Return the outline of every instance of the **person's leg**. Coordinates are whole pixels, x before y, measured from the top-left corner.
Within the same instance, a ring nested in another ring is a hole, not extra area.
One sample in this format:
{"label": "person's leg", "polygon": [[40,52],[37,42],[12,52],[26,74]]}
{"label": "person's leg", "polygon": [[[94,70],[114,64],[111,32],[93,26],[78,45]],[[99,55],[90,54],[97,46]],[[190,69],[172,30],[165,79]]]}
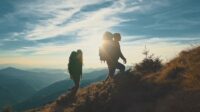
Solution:
{"label": "person's leg", "polygon": [[116,68],[115,67],[112,63],[107,61],[107,64],[109,72],[107,78],[105,80],[106,82],[109,78],[113,78],[115,71]]}
{"label": "person's leg", "polygon": [[76,82],[75,81],[74,77],[71,77],[74,75],[70,75],[70,77],[73,81],[74,82],[74,86],[73,87],[68,89],[70,91],[72,91],[75,87]]}
{"label": "person's leg", "polygon": [[108,75],[105,80],[106,82],[109,78],[113,78],[115,72],[115,68],[111,67],[109,67],[108,71],[109,69],[109,71]]}
{"label": "person's leg", "polygon": [[125,66],[122,64],[118,62],[116,68],[120,70],[120,72],[124,72],[125,70]]}
{"label": "person's leg", "polygon": [[73,77],[73,79],[72,79],[74,83],[74,86],[70,89],[67,90],[72,90],[73,92],[74,89],[78,89],[79,87],[80,78],[78,79],[77,77]]}
{"label": "person's leg", "polygon": [[80,82],[80,78],[78,79],[76,79],[75,82],[75,88],[77,88],[78,90]]}
{"label": "person's leg", "polygon": [[71,92],[71,95],[72,93],[74,97],[77,92],[79,87],[80,79],[75,79],[74,82],[75,86],[73,88]]}
{"label": "person's leg", "polygon": [[114,76],[115,72],[115,67],[110,67],[109,70],[109,76],[112,78]]}

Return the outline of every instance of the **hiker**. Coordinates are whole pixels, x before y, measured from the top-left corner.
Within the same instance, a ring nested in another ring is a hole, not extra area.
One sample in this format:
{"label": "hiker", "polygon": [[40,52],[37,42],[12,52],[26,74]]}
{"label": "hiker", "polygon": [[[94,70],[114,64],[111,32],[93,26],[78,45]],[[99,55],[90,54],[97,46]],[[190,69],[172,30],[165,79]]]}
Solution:
{"label": "hiker", "polygon": [[80,84],[80,80],[82,77],[82,72],[83,58],[83,54],[81,50],[80,49],[76,51],[72,51],[69,58],[68,68],[69,74],[70,72],[70,77],[74,82],[75,86],[69,90],[75,91],[74,92],[76,93],[78,89]]}
{"label": "hiker", "polygon": [[123,61],[125,65],[126,63],[126,59],[122,53],[121,50],[120,46],[119,41],[121,41],[121,37],[120,33],[114,33],[113,35],[114,47],[115,45],[114,49],[115,47],[114,54],[114,58],[116,59],[114,59],[116,62],[116,69],[119,69],[121,71],[119,72],[124,72],[125,70],[125,66],[119,62],[118,61],[120,57]]}
{"label": "hiker", "polygon": [[99,52],[100,60],[107,63],[108,68],[109,72],[107,77],[106,80],[110,77],[114,76],[113,75],[112,73],[111,75],[111,72],[113,68],[113,63],[112,59],[113,59],[111,54],[110,54],[113,49],[114,46],[113,41],[113,34],[110,32],[105,32],[103,36],[103,41],[102,45],[99,50]]}
{"label": "hiker", "polygon": [[121,36],[119,37],[116,36],[116,38],[114,41],[114,37],[112,33],[110,32],[105,32],[103,36],[103,43],[100,49],[99,48],[99,52],[100,60],[105,62],[106,61],[109,71],[108,77],[105,79],[108,80],[109,78],[113,78],[115,71],[116,68],[121,70],[120,71],[120,72],[124,72],[125,70],[125,66],[122,64],[118,62],[119,57],[121,57],[126,64],[126,60],[125,58],[121,52],[120,46],[119,43],[120,39],[121,41]]}

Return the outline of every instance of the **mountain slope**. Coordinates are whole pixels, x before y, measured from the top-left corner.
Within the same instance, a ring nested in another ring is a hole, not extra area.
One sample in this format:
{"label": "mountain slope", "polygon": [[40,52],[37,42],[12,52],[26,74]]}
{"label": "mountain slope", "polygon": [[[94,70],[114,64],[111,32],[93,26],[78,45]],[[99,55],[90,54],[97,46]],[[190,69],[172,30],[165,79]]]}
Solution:
{"label": "mountain slope", "polygon": [[21,103],[17,104],[14,108],[21,111],[22,110],[36,107],[41,106],[47,103],[51,102],[57,98],[58,96],[67,91],[67,88],[69,88],[73,86],[73,84],[71,80],[62,80],[64,81],[59,81],[39,91],[31,97]]}
{"label": "mountain slope", "polygon": [[198,90],[200,86],[200,51],[200,47],[197,47],[197,48],[190,50],[186,50],[181,52],[178,57],[173,59],[173,60],[166,64],[164,68],[159,72],[155,75],[153,76],[156,82],[163,83],[173,83],[177,85],[179,85],[185,89],[189,89]]}
{"label": "mountain slope", "polygon": [[[20,102],[24,100],[34,94],[36,91],[35,89],[25,82],[21,80],[17,79],[12,80],[5,78],[0,77],[5,80],[1,80],[0,83],[0,108],[4,107],[2,106],[10,105]],[[13,82],[8,82],[11,81]]]}
{"label": "mountain slope", "polygon": [[[75,98],[71,97],[70,93],[60,97],[55,101],[41,108],[30,110],[28,112],[199,112],[200,108],[200,84],[199,86],[200,78],[200,57],[200,46],[191,50],[181,52],[179,56],[173,60],[166,64],[158,71],[144,74],[136,69],[121,74],[117,74],[114,79],[104,82],[100,82],[79,90]],[[142,68],[145,69],[149,68]]]}
{"label": "mountain slope", "polygon": [[[51,102],[57,98],[60,95],[66,92],[69,88],[73,87],[74,82],[70,79],[66,79],[66,80],[59,81],[50,85],[47,87],[39,91],[31,97],[23,102],[16,105],[15,104],[15,109],[20,111],[26,109],[28,109],[44,105],[45,104]],[[83,73],[84,77],[81,82],[80,86],[83,87],[84,87],[94,82],[96,82],[105,79],[106,70],[104,69],[100,70],[98,70],[88,73],[84,74]]]}

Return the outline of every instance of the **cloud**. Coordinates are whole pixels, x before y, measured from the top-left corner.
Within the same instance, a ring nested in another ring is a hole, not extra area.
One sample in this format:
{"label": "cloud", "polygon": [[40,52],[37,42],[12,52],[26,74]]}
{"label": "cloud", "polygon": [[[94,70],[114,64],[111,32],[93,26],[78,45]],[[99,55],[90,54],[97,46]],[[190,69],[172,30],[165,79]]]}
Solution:
{"label": "cloud", "polygon": [[[84,0],[80,2],[80,0],[75,0],[71,1],[67,0],[48,0],[44,1],[38,0],[30,1],[24,0],[14,1],[10,0],[6,1],[4,0],[0,6],[6,5],[3,7],[6,11],[0,11],[0,26],[0,42],[1,50],[0,55],[5,57],[13,55],[11,58],[19,56],[24,57],[30,61],[33,57],[35,62],[40,57],[45,60],[45,56],[50,60],[59,58],[64,59],[69,55],[71,51],[81,48],[87,56],[83,58],[86,60],[86,66],[93,65],[98,59],[98,48],[101,43],[102,36],[105,31],[118,32],[122,34],[122,48],[125,54],[129,56],[129,60],[133,56],[134,58],[142,56],[136,54],[142,49],[145,44],[147,44],[154,49],[157,54],[165,53],[169,58],[173,54],[168,47],[171,46],[180,50],[189,44],[200,43],[199,35],[200,36],[199,30],[200,26],[199,6],[199,2],[192,0],[191,1],[185,0],[116,0],[118,1],[110,0],[103,1],[101,0]],[[137,53],[131,52],[134,48],[139,51]],[[44,63],[50,64],[47,59]],[[86,54],[91,54],[92,52],[93,56],[89,56]],[[159,48],[160,46],[163,46],[163,49]],[[8,5],[11,9],[6,8]],[[5,60],[9,60],[8,58],[4,58]],[[172,54],[166,54],[171,52]]]}
{"label": "cloud", "polygon": [[134,18],[134,21],[129,21],[122,23],[114,29],[127,35],[143,35],[153,37],[158,37],[162,38],[169,37],[183,37],[200,36],[200,33],[196,30],[200,28],[200,22],[199,24],[200,16],[196,13],[199,13],[199,9],[198,4],[199,6],[200,2],[183,0],[185,1],[176,0],[172,1],[173,0],[162,0],[158,1],[156,0],[153,2],[150,0],[144,0],[139,4],[140,8],[140,10],[138,10],[134,13],[130,12],[130,13],[121,14],[120,16],[122,16],[125,18]]}
{"label": "cloud", "polygon": [[[185,4],[178,7],[173,5],[179,3],[179,0],[173,2],[168,0],[154,0],[156,1],[148,0],[136,0],[134,1],[130,0],[108,1],[102,1],[98,0],[92,1],[86,0],[80,4],[78,0],[72,1],[53,0],[43,1],[38,1],[26,2],[22,4],[17,4],[14,6],[16,10],[12,13],[7,14],[8,17],[10,17],[10,21],[14,20],[16,24],[12,29],[21,29],[20,32],[16,31],[9,34],[4,40],[10,41],[18,39],[23,37],[26,40],[20,39],[25,42],[18,42],[22,45],[20,45],[16,42],[16,46],[25,47],[29,47],[29,44],[23,44],[32,41],[36,44],[34,45],[39,47],[40,43],[68,44],[79,41],[85,41],[91,40],[95,38],[99,40],[104,32],[108,30],[115,32],[119,32],[125,35],[125,39],[127,36],[132,37],[132,40],[135,40],[134,36],[138,36],[137,40],[143,40],[143,38],[149,38],[156,37],[160,38],[187,37],[193,37],[198,34],[197,32],[199,22],[197,20],[183,19],[173,19],[182,15],[187,15],[195,12],[195,5],[189,10],[183,10]],[[179,24],[172,27],[170,27],[174,24]],[[21,26],[21,28],[16,28],[17,26]],[[191,28],[196,26],[197,28]],[[13,41],[12,44],[15,44]]]}
{"label": "cloud", "polygon": [[[86,0],[80,4],[78,0],[72,1],[67,1],[57,0],[55,1],[51,0],[43,3],[39,2],[32,2],[28,4],[18,5],[18,10],[17,15],[28,15],[32,17],[33,17],[33,22],[29,21],[26,25],[27,29],[23,32],[27,35],[25,35],[25,38],[29,40],[40,40],[48,38],[53,38],[61,36],[67,36],[73,34],[77,32],[81,32],[78,36],[84,32],[84,31],[87,32],[89,30],[99,32],[105,31],[125,21],[127,21],[127,19],[123,18],[123,19],[118,16],[117,15],[117,14],[122,13],[132,12],[138,10],[139,10],[140,6],[132,6],[132,7],[125,4],[123,0],[115,1],[109,1],[111,2],[105,1],[105,2],[98,0],[92,1]],[[90,11],[84,11],[85,8],[89,6],[93,6],[99,4],[99,8],[94,8]],[[111,5],[105,5],[105,3],[109,3]]]}
{"label": "cloud", "polygon": [[[40,20],[38,24],[34,26],[33,25],[33,29],[29,31],[28,29],[27,34],[27,39],[34,40],[38,40],[46,38],[51,38],[63,35],[65,35],[69,34],[74,31],[76,26],[72,26],[76,23],[72,23],[69,21],[70,23],[64,26],[63,23],[69,19],[71,19],[73,15],[80,11],[82,7],[86,6],[87,5],[94,4],[100,2],[97,0],[92,2],[88,0],[86,0],[80,4],[77,0],[75,1],[58,1],[48,2],[43,5],[40,6],[36,5],[36,7],[31,7],[28,12],[31,12],[33,10],[32,12],[38,12],[37,14],[46,15],[51,15],[50,17],[44,20]],[[36,9],[38,10],[35,10]],[[68,26],[70,27],[67,27]]]}
{"label": "cloud", "polygon": [[158,37],[151,37],[145,36],[147,37],[143,36],[129,36],[131,37],[126,37],[126,39],[124,41],[125,45],[137,44],[146,43],[153,43],[151,44],[164,43],[162,42],[167,43],[182,44],[190,45],[199,43],[200,42],[200,38],[198,37],[183,37],[185,38],[181,37],[183,38],[179,37],[164,37],[166,38]]}

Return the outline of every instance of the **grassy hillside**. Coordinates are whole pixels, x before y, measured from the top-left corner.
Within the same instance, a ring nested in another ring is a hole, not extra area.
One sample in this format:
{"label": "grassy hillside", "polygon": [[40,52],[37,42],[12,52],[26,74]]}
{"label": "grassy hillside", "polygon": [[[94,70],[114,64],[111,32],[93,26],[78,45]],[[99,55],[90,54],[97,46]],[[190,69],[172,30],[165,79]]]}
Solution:
{"label": "grassy hillside", "polygon": [[186,90],[198,90],[200,87],[200,47],[197,47],[197,48],[190,50],[183,51],[179,54],[180,55],[165,65],[164,68],[155,75],[153,77],[156,82],[161,83],[172,83],[185,89]]}
{"label": "grassy hillside", "polygon": [[30,110],[27,112],[199,112],[200,108],[200,68],[200,46],[191,50],[184,51],[180,53],[180,55],[168,63],[161,65],[159,58],[149,57],[145,58],[142,62],[138,64],[132,69],[121,74],[117,74],[114,79],[109,81],[92,84],[87,87],[80,89],[76,95],[76,97],[71,97],[70,93],[60,97],[55,101],[41,108]]}

